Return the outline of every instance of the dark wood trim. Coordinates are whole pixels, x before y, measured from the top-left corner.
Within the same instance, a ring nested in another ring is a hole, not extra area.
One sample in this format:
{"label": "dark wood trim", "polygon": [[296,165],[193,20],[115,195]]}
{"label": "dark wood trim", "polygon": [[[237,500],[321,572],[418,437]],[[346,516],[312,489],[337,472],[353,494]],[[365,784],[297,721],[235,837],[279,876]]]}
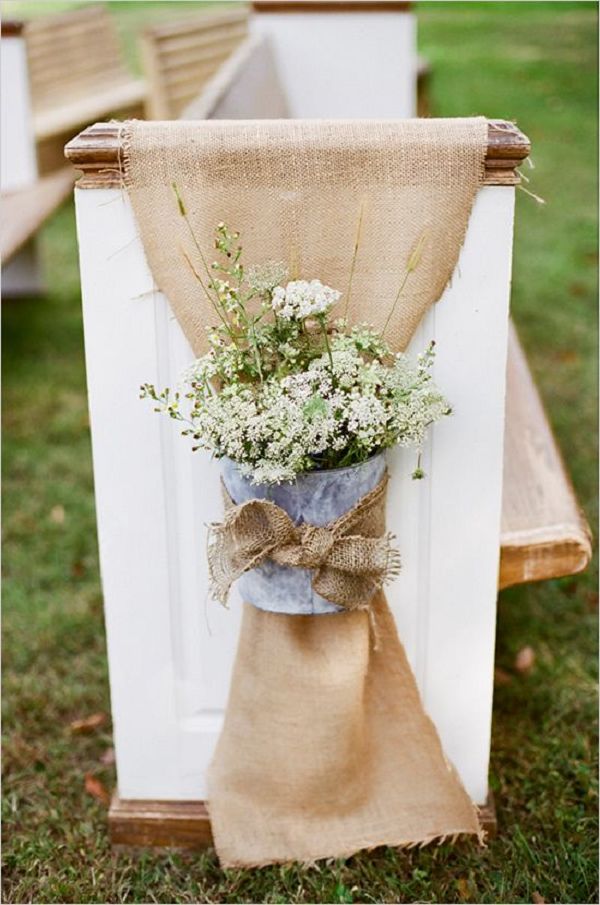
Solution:
{"label": "dark wood trim", "polygon": [[[65,155],[75,167],[84,173],[76,185],[81,188],[98,188],[117,187],[122,185],[122,158],[123,150],[122,127],[120,123],[97,123],[83,131],[65,146]],[[484,184],[507,185],[519,184],[517,168],[530,152],[530,140],[512,123],[500,120],[489,120],[488,125],[488,146]]]}
{"label": "dark wood trim", "polygon": [[208,812],[204,801],[169,801],[123,800],[114,795],[108,814],[109,835],[112,846],[118,850],[133,848],[161,847],[191,850],[203,850],[212,844],[212,836]]}
{"label": "dark wood trim", "polygon": [[[117,851],[155,847],[199,851],[213,845],[209,814],[204,801],[169,801],[121,800],[115,793],[108,814],[109,833],[112,846]],[[497,835],[497,822],[494,798],[490,791],[486,803],[479,808],[479,819],[488,839]]]}
{"label": "dark wood trim", "polygon": [[498,833],[497,817],[494,793],[490,790],[485,804],[479,807],[479,820],[488,840],[496,837]]}
{"label": "dark wood trim", "polygon": [[409,12],[414,5],[410,2],[399,2],[399,0],[370,0],[344,0],[324,2],[320,0],[288,0],[256,0],[252,4],[253,11],[259,13],[336,13],[359,12]]}
{"label": "dark wood trim", "polygon": [[23,33],[25,22],[18,20],[2,20],[0,24],[0,37],[18,37]]}

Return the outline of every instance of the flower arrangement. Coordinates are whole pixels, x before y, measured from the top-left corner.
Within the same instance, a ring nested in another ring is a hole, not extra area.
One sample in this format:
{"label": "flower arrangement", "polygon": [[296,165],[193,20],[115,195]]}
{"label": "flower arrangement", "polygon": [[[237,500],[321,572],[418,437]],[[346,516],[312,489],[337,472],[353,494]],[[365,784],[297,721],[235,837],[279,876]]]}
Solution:
{"label": "flower arrangement", "polygon": [[[244,268],[239,234],[220,223],[216,229],[215,246],[220,258],[209,267],[198,243],[194,240],[201,267],[185,257],[202,290],[212,302],[218,323],[208,329],[209,350],[186,370],[177,389],[157,391],[152,384],[142,385],[141,396],[155,401],[156,409],[185,424],[183,434],[194,438],[194,449],[209,449],[216,457],[231,457],[254,483],[278,483],[292,480],[300,473],[316,469],[329,469],[359,464],[378,452],[395,445],[416,447],[419,452],[413,478],[423,477],[420,452],[428,427],[450,412],[450,407],[432,380],[433,344],[413,362],[404,353],[393,354],[381,334],[365,323],[350,327],[345,317],[334,317],[334,311],[343,294],[317,280],[288,279],[287,268],[276,262]],[[419,258],[421,241],[408,263],[394,306]],[[186,217],[185,206],[176,192],[181,214]]]}

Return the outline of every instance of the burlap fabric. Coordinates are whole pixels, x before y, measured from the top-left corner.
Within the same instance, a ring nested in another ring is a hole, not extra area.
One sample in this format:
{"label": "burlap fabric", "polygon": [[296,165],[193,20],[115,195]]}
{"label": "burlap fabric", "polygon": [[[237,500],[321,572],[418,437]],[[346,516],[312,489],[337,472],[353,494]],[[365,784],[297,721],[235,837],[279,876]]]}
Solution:
{"label": "burlap fabric", "polygon": [[[218,221],[241,232],[246,262],[259,264],[271,259],[287,262],[292,276],[318,279],[346,294],[337,305],[340,314],[347,310],[352,322],[367,321],[382,329],[396,298],[409,258],[423,239],[421,262],[409,277],[385,335],[395,349],[405,348],[424,313],[440,296],[455,267],[473,202],[483,175],[488,134],[485,118],[381,121],[309,121],[295,120],[132,122],[124,125],[125,178],[146,253],[158,287],[165,292],[196,354],[206,350],[206,327],[216,316],[184,258],[183,251],[200,267],[197,250],[179,210],[172,184],[177,185],[197,239],[209,262],[213,259],[213,234]],[[359,242],[349,299],[347,293],[357,236]]]}
{"label": "burlap fabric", "polygon": [[370,642],[368,615],[363,611],[321,616],[281,616],[246,605],[225,721],[209,774],[209,805],[213,835],[220,861],[223,866],[257,866],[275,862],[310,861],[326,857],[341,857],[380,845],[418,845],[460,834],[481,834],[476,812],[451,765],[446,761],[434,726],[422,709],[416,685],[383,593],[373,600],[374,614],[383,642],[376,652]]}
{"label": "burlap fabric", "polygon": [[[396,351],[405,347],[424,313],[440,296],[455,267],[474,198],[483,174],[487,129],[485,119],[376,122],[296,121],[129,123],[125,127],[125,178],[145,251],[157,285],[164,292],[196,353],[206,349],[206,327],[214,323],[214,314],[183,258],[198,259],[193,242],[178,210],[173,183],[184,200],[197,239],[210,261],[215,223],[224,221],[243,235],[246,261],[285,260],[295,277],[319,279],[343,291],[347,287],[356,240],[360,238],[348,308],[350,319],[384,326],[414,248],[425,237],[421,262],[408,281],[385,336]],[[413,677],[383,594],[377,591],[373,604],[380,640],[377,652],[371,642],[368,613],[360,610],[332,615],[296,616],[268,613],[246,604],[225,722],[209,775],[209,807],[217,852],[223,866],[244,866],[342,856],[383,844],[414,845],[463,833],[481,835],[476,811],[444,755],[434,726],[423,711]]]}
{"label": "burlap fabric", "polygon": [[281,507],[267,500],[252,500],[236,506],[223,485],[226,513],[223,522],[209,526],[208,560],[213,596],[222,603],[226,603],[231,585],[243,574],[270,558],[279,565],[313,570],[312,587],[322,597],[349,610],[366,609],[375,591],[399,573],[401,557],[391,544],[392,536],[385,533],[385,495],[388,477],[387,473],[371,492],[362,497],[354,507],[327,526],[317,526],[305,523],[297,526]]}

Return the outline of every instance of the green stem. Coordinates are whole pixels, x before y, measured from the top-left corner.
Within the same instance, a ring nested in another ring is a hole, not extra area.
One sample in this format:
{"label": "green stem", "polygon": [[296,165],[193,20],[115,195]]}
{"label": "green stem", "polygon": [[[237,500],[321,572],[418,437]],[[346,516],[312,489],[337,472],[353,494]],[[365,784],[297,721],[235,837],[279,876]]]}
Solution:
{"label": "green stem", "polygon": [[392,316],[394,312],[410,274],[410,270],[406,270],[405,274],[396,296],[393,304],[389,312],[383,328],[381,332],[381,336],[383,340],[383,338]]}
{"label": "green stem", "polygon": [[346,292],[346,300],[344,308],[344,319],[347,319],[353,279],[360,240],[364,205],[364,201],[360,208],[359,216],[351,268],[348,285]]}
{"label": "green stem", "polygon": [[264,382],[264,378],[261,363],[260,354],[256,340],[255,322],[253,322],[251,326],[252,342],[253,350],[256,364],[259,376],[260,382],[262,385]]}
{"label": "green stem", "polygon": [[208,300],[213,307],[216,313],[222,322],[232,342],[235,341],[230,325],[220,310],[219,305],[211,296],[205,286],[200,276],[196,270],[192,262],[186,252],[182,248],[182,253],[194,276],[200,284]]}
{"label": "green stem", "polygon": [[327,352],[329,358],[332,377],[334,376],[334,366],[331,349],[329,341],[325,319],[324,315],[320,315],[317,319],[321,327]]}

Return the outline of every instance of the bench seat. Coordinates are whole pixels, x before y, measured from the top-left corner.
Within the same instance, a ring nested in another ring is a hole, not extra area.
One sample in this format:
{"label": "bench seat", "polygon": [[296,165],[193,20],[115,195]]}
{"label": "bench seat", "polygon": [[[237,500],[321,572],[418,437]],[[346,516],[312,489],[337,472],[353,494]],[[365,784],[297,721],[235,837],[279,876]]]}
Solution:
{"label": "bench seat", "polygon": [[58,106],[46,108],[34,114],[34,131],[36,140],[40,141],[63,134],[89,122],[93,122],[105,116],[109,111],[114,113],[136,107],[144,103],[146,95],[146,83],[138,78],[124,82],[109,84],[95,89],[94,93],[83,97],[75,97],[65,101]]}
{"label": "bench seat", "polygon": [[515,328],[511,324],[508,353],[503,495],[499,587],[503,588],[518,584],[575,574],[585,569],[591,559],[591,537],[589,527],[580,509],[520,343]]}
{"label": "bench seat", "polygon": [[44,222],[71,193],[75,176],[71,167],[65,167],[51,175],[41,178],[33,184],[16,191],[2,194],[3,219],[0,246],[2,264],[6,264],[35,234]]}

